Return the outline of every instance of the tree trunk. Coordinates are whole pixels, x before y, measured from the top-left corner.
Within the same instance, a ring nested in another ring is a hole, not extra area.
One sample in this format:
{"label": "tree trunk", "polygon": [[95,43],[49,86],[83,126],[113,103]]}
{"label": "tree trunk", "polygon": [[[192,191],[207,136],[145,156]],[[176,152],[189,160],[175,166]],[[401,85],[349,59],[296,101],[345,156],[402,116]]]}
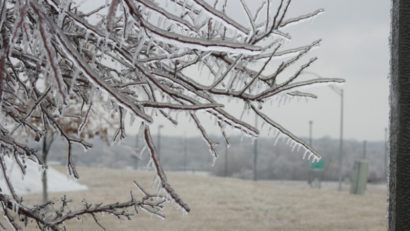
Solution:
{"label": "tree trunk", "polygon": [[393,0],[392,20],[391,55],[391,91],[390,102],[391,106],[390,123],[390,165],[389,188],[389,231],[393,231],[410,230],[410,221],[409,217],[410,213],[410,1],[400,0]]}
{"label": "tree trunk", "polygon": [[[42,148],[42,158],[44,165],[48,167],[48,163],[47,163],[49,151],[52,143],[53,143],[54,139],[54,134],[49,132],[48,131],[45,135],[44,133]],[[48,201],[48,185],[47,172],[47,168],[43,170],[42,175],[42,183],[43,199],[43,203],[49,202]]]}
{"label": "tree trunk", "polygon": [[48,201],[48,192],[47,175],[47,169],[44,169],[43,173],[42,171],[42,182],[43,198],[43,203],[49,202]]}

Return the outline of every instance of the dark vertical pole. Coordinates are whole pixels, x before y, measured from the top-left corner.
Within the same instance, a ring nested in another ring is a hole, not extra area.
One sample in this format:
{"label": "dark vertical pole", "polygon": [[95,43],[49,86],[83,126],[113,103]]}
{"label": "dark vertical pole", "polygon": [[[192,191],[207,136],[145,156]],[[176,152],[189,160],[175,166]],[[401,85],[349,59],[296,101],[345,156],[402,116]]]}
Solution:
{"label": "dark vertical pole", "polygon": [[184,141],[183,139],[184,145],[183,143],[184,147],[184,171],[187,171],[187,145],[186,138],[184,135]]}
{"label": "dark vertical pole", "polygon": [[313,121],[310,120],[309,123],[309,145],[312,146],[312,133],[313,125]]}
{"label": "dark vertical pole", "polygon": [[410,37],[410,1],[402,0],[393,0],[392,18],[391,51],[392,56],[390,61],[391,65],[391,82],[390,103],[391,107],[390,116],[390,166],[389,189],[389,231],[393,231],[410,230],[410,221],[409,217],[410,211],[410,132]]}
{"label": "dark vertical pole", "polygon": [[[136,150],[137,154],[140,152],[139,147],[139,134],[137,134],[136,137]],[[135,159],[135,169],[138,169],[139,159],[140,156],[136,155],[134,159]]]}
{"label": "dark vertical pole", "polygon": [[[43,203],[49,202],[48,201],[48,184],[47,173],[47,169],[43,169],[45,170],[42,173],[42,189]],[[47,165],[48,147],[47,134],[47,132],[43,137],[42,152],[43,162],[46,167]]]}
{"label": "dark vertical pole", "polygon": [[158,159],[160,159],[161,149],[161,140],[160,133],[160,129],[158,129],[157,139],[158,141]]}
{"label": "dark vertical pole", "polygon": [[341,191],[342,189],[342,183],[343,165],[343,126],[344,102],[344,92],[342,88],[340,91],[341,102],[340,115],[340,131],[339,150],[339,164],[338,183],[338,190]]}
{"label": "dark vertical pole", "polygon": [[254,179],[252,180],[256,181],[258,177],[257,176],[257,168],[258,152],[258,140],[259,139],[255,138],[254,145],[254,172],[253,176],[254,174]]}
{"label": "dark vertical pole", "polygon": [[[255,138],[254,143],[254,154],[253,167],[254,165],[253,180],[256,181],[257,179],[257,168],[258,152],[258,140],[259,139]],[[257,116],[255,116],[255,127],[257,127]]]}
{"label": "dark vertical pole", "polygon": [[225,143],[225,153],[224,168],[224,176],[227,177],[228,175],[228,144]]}
{"label": "dark vertical pole", "polygon": [[[313,147],[312,146],[312,144],[313,122],[311,119],[309,122],[309,146]],[[308,175],[307,173],[308,180],[308,184],[311,185],[312,185],[313,177],[313,173],[309,162],[308,171]]]}
{"label": "dark vertical pole", "polygon": [[157,148],[158,152],[157,150],[158,154],[158,158],[160,161],[161,151],[161,136],[160,131],[161,133],[161,127],[162,129],[163,125],[159,125],[158,127],[157,140],[158,144],[157,145],[158,147]]}

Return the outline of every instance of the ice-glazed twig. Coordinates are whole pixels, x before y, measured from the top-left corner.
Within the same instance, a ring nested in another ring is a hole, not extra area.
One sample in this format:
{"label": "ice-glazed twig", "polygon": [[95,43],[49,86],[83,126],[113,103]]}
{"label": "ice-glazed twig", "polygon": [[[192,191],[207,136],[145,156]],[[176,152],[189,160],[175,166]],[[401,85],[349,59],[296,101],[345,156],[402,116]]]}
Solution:
{"label": "ice-glazed twig", "polygon": [[301,139],[296,136],[292,133],[276,122],[274,121],[268,116],[259,110],[257,109],[255,105],[251,104],[251,107],[254,112],[268,124],[279,131],[281,133],[285,135],[296,142],[298,144],[304,147],[304,148],[312,153],[312,156],[313,154],[317,160],[317,158],[319,159],[321,158],[317,151],[307,144]]}
{"label": "ice-glazed twig", "polygon": [[144,138],[149,151],[151,156],[151,160],[153,161],[154,167],[159,178],[161,182],[161,186],[175,203],[181,207],[185,212],[189,212],[190,208],[175,191],[168,182],[165,173],[162,168],[158,157],[156,151],[152,138],[149,127],[146,125],[144,125]]}

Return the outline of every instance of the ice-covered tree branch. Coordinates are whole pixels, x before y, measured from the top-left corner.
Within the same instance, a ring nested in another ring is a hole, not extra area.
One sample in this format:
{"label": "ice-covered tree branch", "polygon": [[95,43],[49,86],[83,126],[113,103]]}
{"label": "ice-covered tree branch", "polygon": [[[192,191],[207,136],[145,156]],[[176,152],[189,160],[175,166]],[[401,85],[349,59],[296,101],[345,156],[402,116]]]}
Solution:
{"label": "ice-covered tree branch", "polygon": [[[313,65],[317,57],[310,57],[310,50],[320,45],[320,41],[306,41],[306,45],[291,48],[287,41],[293,37],[285,31],[287,27],[315,17],[324,10],[319,10],[297,16],[288,16],[292,0],[266,0],[254,9],[250,1],[216,1],[211,3],[205,0],[169,0],[161,1],[139,0],[112,0],[93,9],[83,9],[73,1],[51,0],[30,0],[22,1],[0,0],[0,167],[12,196],[4,194],[5,189],[0,190],[0,200],[5,217],[11,226],[18,230],[22,229],[22,224],[14,218],[21,216],[36,222],[39,229],[64,230],[64,222],[79,216],[91,216],[100,227],[98,214],[102,212],[127,217],[133,215],[126,209],[134,207],[162,217],[161,209],[165,200],[171,200],[188,212],[189,207],[169,184],[157,156],[150,132],[150,126],[163,116],[176,126],[180,126],[174,115],[180,113],[186,114],[209,147],[212,157],[217,157],[217,143],[212,140],[201,116],[206,114],[216,120],[226,143],[229,137],[225,130],[230,128],[252,136],[259,136],[261,127],[252,125],[225,105],[231,100],[245,106],[244,111],[251,112],[272,128],[292,141],[294,145],[303,149],[310,160],[315,161],[320,159],[318,153],[260,109],[264,105],[285,94],[290,96],[316,98],[312,93],[300,91],[302,87],[325,83],[341,83],[342,79],[301,79],[301,73]],[[8,181],[3,158],[12,157],[24,174],[26,161],[34,161],[40,165],[44,164],[33,149],[18,140],[20,134],[39,142],[48,130],[61,136],[67,143],[67,168],[72,176],[79,177],[73,158],[73,145],[79,145],[86,149],[92,147],[87,141],[89,130],[101,129],[102,124],[110,124],[110,128],[115,127],[114,140],[126,137],[125,120],[127,114],[141,122],[152,165],[159,179],[160,190],[165,196],[153,196],[138,186],[143,195],[141,201],[131,197],[130,201],[105,205],[83,203],[84,207],[74,211],[65,211],[66,200],[59,209],[49,204],[32,208],[24,204],[13,190],[13,185]],[[235,3],[243,14],[244,22],[235,19],[229,12],[228,7]],[[147,202],[152,198],[156,203]]]}

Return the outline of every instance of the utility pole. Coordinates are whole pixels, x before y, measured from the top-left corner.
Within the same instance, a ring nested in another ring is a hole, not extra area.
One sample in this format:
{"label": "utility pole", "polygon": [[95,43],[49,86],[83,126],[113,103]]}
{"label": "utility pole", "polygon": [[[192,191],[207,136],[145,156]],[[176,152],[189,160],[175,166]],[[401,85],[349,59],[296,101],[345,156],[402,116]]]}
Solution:
{"label": "utility pole", "polygon": [[409,218],[410,210],[410,132],[409,128],[410,122],[410,89],[409,85],[410,81],[410,32],[409,28],[410,22],[410,1],[404,0],[392,0],[392,18],[390,42],[391,54],[390,62],[391,66],[390,75],[390,103],[391,107],[390,112],[390,142],[389,149],[390,153],[389,192],[389,204],[388,225],[389,231],[399,231],[410,230],[410,220]]}
{"label": "utility pole", "polygon": [[343,164],[343,125],[344,109],[344,93],[343,89],[340,89],[339,96],[340,94],[340,129],[339,148],[339,159],[338,186],[338,190],[341,191],[342,189],[342,180],[343,168],[342,170]]}

